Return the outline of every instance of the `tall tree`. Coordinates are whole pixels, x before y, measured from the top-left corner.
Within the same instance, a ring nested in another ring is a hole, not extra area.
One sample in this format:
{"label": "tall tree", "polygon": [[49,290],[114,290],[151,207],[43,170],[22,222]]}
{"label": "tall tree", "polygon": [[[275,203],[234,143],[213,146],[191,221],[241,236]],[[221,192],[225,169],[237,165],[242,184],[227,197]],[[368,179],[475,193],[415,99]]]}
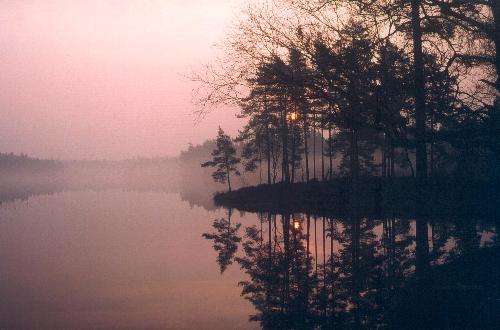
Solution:
{"label": "tall tree", "polygon": [[391,177],[395,175],[395,166],[397,159],[396,147],[404,147],[406,151],[408,147],[406,136],[406,129],[408,125],[408,115],[410,106],[411,86],[410,61],[403,51],[388,40],[386,43],[382,44],[378,51],[377,74],[377,85],[375,91],[375,103],[376,108],[375,121],[375,128],[383,133],[381,152],[382,160],[382,176],[386,177]]}
{"label": "tall tree", "polygon": [[348,132],[349,140],[348,144],[349,174],[355,180],[359,174],[359,144],[360,132],[373,126],[375,108],[374,104],[375,70],[373,61],[374,55],[374,47],[369,37],[368,32],[362,23],[352,20],[339,32],[343,39],[336,40],[332,45],[320,40],[315,43],[314,63],[316,72],[315,79],[315,89],[317,97],[323,101],[324,106],[323,125],[331,130],[334,125],[343,131]]}
{"label": "tall tree", "polygon": [[[299,50],[293,47],[289,52],[289,66],[291,75],[290,88],[291,93],[290,94],[291,104],[296,114],[294,121],[299,120],[302,127],[303,135],[304,152],[306,181],[309,181],[310,176],[309,165],[309,148],[308,144],[309,128],[309,106],[307,98],[307,87],[309,84],[309,69],[307,66],[306,60]],[[298,124],[295,123],[294,126]]]}
{"label": "tall tree", "polygon": [[426,137],[425,129],[426,125],[425,84],[424,61],[422,42],[421,9],[422,0],[411,0],[411,24],[413,44],[413,64],[415,105],[416,139],[416,171],[418,188],[418,194],[421,198],[424,192],[427,175],[427,156]]}

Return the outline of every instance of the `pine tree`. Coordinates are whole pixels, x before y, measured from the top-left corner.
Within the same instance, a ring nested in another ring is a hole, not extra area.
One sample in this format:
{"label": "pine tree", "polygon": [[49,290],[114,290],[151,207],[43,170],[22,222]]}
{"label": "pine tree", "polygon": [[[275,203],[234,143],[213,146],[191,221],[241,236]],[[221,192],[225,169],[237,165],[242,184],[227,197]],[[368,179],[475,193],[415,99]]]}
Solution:
{"label": "pine tree", "polygon": [[229,136],[225,134],[223,130],[219,127],[218,135],[216,141],[216,148],[212,152],[213,160],[205,162],[200,165],[203,167],[214,167],[216,169],[212,176],[215,182],[219,182],[223,184],[227,182],[229,191],[231,191],[231,172],[238,176],[241,175],[236,166],[240,163],[240,158],[236,157],[236,149],[233,142]]}

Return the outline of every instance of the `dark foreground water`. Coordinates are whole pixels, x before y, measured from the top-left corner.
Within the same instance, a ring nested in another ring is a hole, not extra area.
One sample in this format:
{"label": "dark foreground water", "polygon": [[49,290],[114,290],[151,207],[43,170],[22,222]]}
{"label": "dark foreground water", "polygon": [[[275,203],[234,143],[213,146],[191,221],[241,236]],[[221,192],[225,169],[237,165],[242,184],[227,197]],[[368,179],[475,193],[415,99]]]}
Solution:
{"label": "dark foreground water", "polygon": [[235,210],[209,210],[199,207],[191,207],[176,194],[108,190],[67,192],[35,196],[23,201],[11,201],[0,205],[0,329],[257,329],[263,327],[271,329],[360,328],[480,329],[497,327],[500,308],[498,235],[495,219],[402,219],[398,218],[370,219],[354,215],[343,219],[315,214],[242,214]]}

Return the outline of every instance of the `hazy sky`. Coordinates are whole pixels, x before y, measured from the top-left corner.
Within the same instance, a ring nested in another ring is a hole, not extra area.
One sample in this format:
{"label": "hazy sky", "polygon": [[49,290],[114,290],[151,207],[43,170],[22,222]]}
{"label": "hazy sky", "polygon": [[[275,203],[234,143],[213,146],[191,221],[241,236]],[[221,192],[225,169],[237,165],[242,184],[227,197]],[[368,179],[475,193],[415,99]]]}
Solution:
{"label": "hazy sky", "polygon": [[41,157],[68,158],[104,158],[117,159],[136,156],[175,155],[190,142],[195,144],[215,135],[219,123],[230,133],[235,133],[241,122],[235,118],[235,111],[216,111],[195,127],[190,93],[194,85],[183,77],[215,55],[214,43],[221,41],[231,23],[235,20],[242,5],[242,0],[6,0],[0,2],[0,152],[22,152]]}

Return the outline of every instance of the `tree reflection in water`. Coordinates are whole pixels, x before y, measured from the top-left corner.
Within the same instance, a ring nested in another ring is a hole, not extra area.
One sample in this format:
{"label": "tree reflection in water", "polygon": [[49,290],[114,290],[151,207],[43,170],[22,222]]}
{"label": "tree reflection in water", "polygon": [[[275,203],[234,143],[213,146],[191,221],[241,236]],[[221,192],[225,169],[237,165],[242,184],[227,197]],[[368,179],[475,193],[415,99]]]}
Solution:
{"label": "tree reflection in water", "polygon": [[[396,218],[370,219],[353,214],[343,219],[327,215],[279,214],[259,213],[260,225],[246,226],[243,237],[238,236],[239,223],[231,227],[230,210],[227,219],[219,219],[214,222],[215,234],[204,234],[205,238],[214,240],[214,248],[218,253],[217,261],[223,271],[234,259],[248,276],[248,280],[241,281],[242,295],[254,305],[256,313],[249,318],[260,323],[262,329],[376,329],[454,329],[458,328],[477,329],[496,328],[500,320],[500,272],[498,264],[500,253],[495,223],[491,224],[468,220],[443,221],[423,217],[412,220]],[[235,257],[240,241],[243,250]]]}
{"label": "tree reflection in water", "polygon": [[232,264],[234,256],[237,251],[239,242],[241,242],[241,238],[237,234],[242,224],[238,223],[232,227],[231,223],[232,209],[227,209],[227,220],[223,218],[215,219],[212,226],[216,231],[212,233],[204,233],[202,236],[207,239],[213,240],[213,248],[218,253],[217,262],[220,268],[220,272],[222,273],[227,269],[228,265]]}

